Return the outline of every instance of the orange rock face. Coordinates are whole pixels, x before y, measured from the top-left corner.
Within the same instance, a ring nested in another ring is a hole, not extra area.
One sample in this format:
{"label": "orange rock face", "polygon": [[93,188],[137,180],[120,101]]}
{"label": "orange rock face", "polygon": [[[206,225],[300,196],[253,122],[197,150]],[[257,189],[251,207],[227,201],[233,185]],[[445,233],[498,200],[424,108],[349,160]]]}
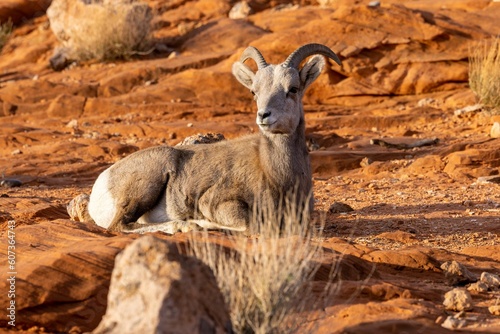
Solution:
{"label": "orange rock face", "polygon": [[[468,87],[468,54],[476,41],[499,35],[500,2],[480,1],[381,1],[381,6],[369,6],[370,1],[298,1],[294,7],[283,1],[248,1],[253,13],[243,20],[228,19],[233,1],[147,1],[154,10],[153,26],[155,51],[128,59],[99,63],[88,61],[54,73],[47,64],[57,43],[44,13],[51,1],[8,0],[0,2],[0,24],[11,18],[16,27],[0,53],[0,170],[5,178],[21,180],[21,187],[0,187],[0,272],[0,305],[8,305],[10,282],[4,279],[8,269],[9,222],[15,221],[16,259],[16,328],[10,326],[4,310],[0,319],[1,330],[27,330],[44,333],[93,331],[106,311],[106,299],[115,256],[138,236],[112,234],[89,224],[70,221],[65,205],[80,193],[89,193],[96,176],[114,162],[135,151],[159,144],[174,145],[197,133],[222,133],[228,140],[258,131],[252,95],[231,75],[231,67],[248,44],[257,47],[271,64],[282,61],[301,44],[315,42],[330,46],[344,62],[341,68],[331,62],[303,98],[314,174],[315,217],[324,221],[325,242],[321,268],[313,280],[314,291],[323,291],[332,265],[338,264],[337,291],[295,317],[302,319],[299,332],[327,333],[442,332],[444,294],[452,289],[439,265],[453,259],[478,276],[486,267],[493,274],[500,274],[500,185],[494,182],[477,182],[479,177],[500,174],[500,139],[490,138],[490,130],[500,117],[479,111],[456,115],[454,111],[478,102]],[[466,329],[493,332],[500,331],[500,319],[487,311],[494,303],[494,292],[472,292],[472,320],[467,320]],[[372,144],[374,138],[405,145],[431,138],[439,138],[437,144],[406,149]],[[327,212],[334,202],[342,202],[355,209],[351,212]],[[182,236],[157,236],[181,242]]]}

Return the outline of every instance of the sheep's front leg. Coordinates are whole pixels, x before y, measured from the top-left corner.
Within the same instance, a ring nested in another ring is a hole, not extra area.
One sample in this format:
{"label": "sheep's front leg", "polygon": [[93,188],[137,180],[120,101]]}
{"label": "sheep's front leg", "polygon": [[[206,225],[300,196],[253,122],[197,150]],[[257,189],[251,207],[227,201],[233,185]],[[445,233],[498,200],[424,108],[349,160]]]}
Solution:
{"label": "sheep's front leg", "polygon": [[192,220],[191,221],[204,228],[212,229],[224,229],[236,231],[244,231],[248,228],[249,220],[249,212],[248,205],[244,202],[237,200],[232,200],[224,201],[216,205],[211,205],[210,201],[203,201],[203,197],[199,204],[199,209],[202,215],[208,219]]}
{"label": "sheep's front leg", "polygon": [[144,224],[138,223],[133,223],[124,225],[122,229],[123,232],[134,233],[140,233],[140,234],[152,232],[163,232],[169,234],[174,234],[178,232],[188,232],[199,229],[199,226],[195,222],[191,221],[175,220],[159,223],[148,223]]}

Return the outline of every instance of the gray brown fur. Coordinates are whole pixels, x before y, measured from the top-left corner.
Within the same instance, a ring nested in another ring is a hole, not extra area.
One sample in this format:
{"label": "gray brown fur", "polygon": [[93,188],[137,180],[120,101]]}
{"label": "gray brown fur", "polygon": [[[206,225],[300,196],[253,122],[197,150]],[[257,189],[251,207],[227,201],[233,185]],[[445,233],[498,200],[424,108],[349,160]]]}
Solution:
{"label": "gray brown fur", "polygon": [[[256,49],[249,47],[244,53],[240,62],[233,64],[233,73],[239,81],[254,92],[258,109],[256,121],[261,131],[257,134],[233,140],[201,145],[169,146],[154,147],[137,152],[114,164],[109,170],[108,190],[116,204],[114,218],[108,228],[115,231],[140,229],[144,224],[135,223],[139,218],[165,200],[167,216],[174,222],[210,222],[213,226],[242,231],[249,227],[256,205],[270,205],[274,211],[282,204],[283,196],[293,192],[292,200],[302,204],[306,209],[312,209],[312,176],[305,135],[305,124],[302,100],[305,89],[317,78],[325,63],[323,57],[315,56],[301,68],[283,66],[288,63],[299,63],[303,59],[318,53],[329,57],[340,63],[335,54],[326,47],[313,44],[298,49],[301,55],[292,54],[283,65],[268,65]],[[251,57],[258,63],[259,69],[255,74],[242,62]]]}

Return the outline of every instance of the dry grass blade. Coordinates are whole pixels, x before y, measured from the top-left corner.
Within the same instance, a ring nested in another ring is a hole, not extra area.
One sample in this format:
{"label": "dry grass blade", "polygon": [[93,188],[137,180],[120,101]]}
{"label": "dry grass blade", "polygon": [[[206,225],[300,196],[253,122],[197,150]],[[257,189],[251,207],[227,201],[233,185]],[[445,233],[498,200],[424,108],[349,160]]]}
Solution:
{"label": "dry grass blade", "polygon": [[9,19],[7,22],[0,24],[0,50],[1,50],[7,41],[12,32],[13,26],[12,22]]}
{"label": "dry grass blade", "polygon": [[488,40],[484,40],[479,42],[470,48],[469,65],[469,83],[471,88],[478,98],[480,103],[500,113],[500,39],[499,37]]}
{"label": "dry grass blade", "polygon": [[320,265],[314,260],[321,256],[322,249],[320,243],[314,241],[318,233],[307,223],[300,223],[308,213],[300,210],[298,205],[287,201],[283,208],[276,213],[269,210],[258,210],[254,223],[257,234],[250,237],[234,234],[230,234],[226,240],[231,246],[226,248],[217,243],[209,242],[208,232],[203,232],[203,239],[199,239],[199,234],[193,234],[190,240],[190,252],[211,267],[217,279],[220,288],[230,309],[232,323],[236,333],[281,333],[290,331],[290,314],[298,313],[305,307],[308,283]]}

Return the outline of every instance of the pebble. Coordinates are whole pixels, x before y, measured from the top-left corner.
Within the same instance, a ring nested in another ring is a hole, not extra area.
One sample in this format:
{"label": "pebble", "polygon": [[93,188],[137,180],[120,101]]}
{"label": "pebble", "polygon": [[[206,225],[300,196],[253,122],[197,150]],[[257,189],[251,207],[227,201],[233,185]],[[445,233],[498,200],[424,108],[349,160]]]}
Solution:
{"label": "pebble", "polygon": [[202,144],[206,144],[213,143],[225,140],[225,138],[222,134],[218,133],[208,133],[202,134],[201,133],[187,137],[182,141],[175,146]]}
{"label": "pebble", "polygon": [[495,122],[492,127],[490,131],[490,137],[493,138],[500,138],[500,124],[499,122]]}
{"label": "pebble", "polygon": [[472,291],[480,292],[484,292],[488,291],[488,286],[483,282],[479,281],[471,284],[467,287],[467,290]]}
{"label": "pebble", "polygon": [[380,5],[380,1],[370,1],[368,5],[368,7],[379,7]]}
{"label": "pebble", "polygon": [[242,2],[237,2],[231,9],[228,15],[230,19],[242,19],[246,18],[252,13],[252,9],[249,4],[245,1],[240,1]]}
{"label": "pebble", "polygon": [[455,110],[454,113],[455,116],[460,116],[475,113],[481,110],[483,106],[480,104],[476,104],[474,105],[469,106],[459,109]]}
{"label": "pebble", "polygon": [[443,304],[447,310],[458,311],[463,311],[472,309],[472,298],[469,292],[462,288],[456,288],[449,291],[444,295],[444,299]]}
{"label": "pebble", "polygon": [[355,211],[354,210],[350,205],[340,202],[335,202],[329,207],[328,212],[330,213],[334,213],[332,214],[339,213],[343,213]]}
{"label": "pebble", "polygon": [[417,106],[419,107],[423,107],[431,105],[436,101],[432,98],[423,98],[417,102]]}
{"label": "pebble", "polygon": [[481,274],[480,281],[484,283],[488,286],[488,288],[492,290],[500,287],[500,277],[497,275],[486,272],[484,272]]}
{"label": "pebble", "polygon": [[361,160],[360,165],[362,167],[366,167],[370,165],[371,163],[372,165],[373,160],[367,157],[365,157]]}
{"label": "pebble", "polygon": [[73,119],[67,123],[66,126],[66,127],[70,128],[74,128],[78,127],[78,120],[74,119]]}
{"label": "pebble", "polygon": [[466,326],[467,322],[465,319],[456,318],[452,316],[448,316],[445,320],[441,325],[443,327],[449,329],[455,329],[462,328]]}
{"label": "pebble", "polygon": [[493,315],[495,315],[500,316],[500,305],[494,305],[489,307],[488,308],[489,312]]}
{"label": "pebble", "polygon": [[23,184],[22,183],[20,180],[14,179],[4,179],[0,181],[0,186],[8,188],[19,187]]}
{"label": "pebble", "polygon": [[70,201],[66,208],[69,215],[72,220],[81,222],[92,221],[92,219],[88,213],[88,204],[90,199],[89,195],[85,194],[80,194]]}
{"label": "pebble", "polygon": [[492,176],[486,176],[478,177],[475,183],[475,184],[479,184],[492,183],[500,184],[500,175],[494,175]]}
{"label": "pebble", "polygon": [[440,267],[444,272],[445,276],[448,280],[449,284],[453,285],[470,283],[478,281],[476,275],[471,272],[463,265],[454,260],[452,261],[448,261],[442,264]]}

